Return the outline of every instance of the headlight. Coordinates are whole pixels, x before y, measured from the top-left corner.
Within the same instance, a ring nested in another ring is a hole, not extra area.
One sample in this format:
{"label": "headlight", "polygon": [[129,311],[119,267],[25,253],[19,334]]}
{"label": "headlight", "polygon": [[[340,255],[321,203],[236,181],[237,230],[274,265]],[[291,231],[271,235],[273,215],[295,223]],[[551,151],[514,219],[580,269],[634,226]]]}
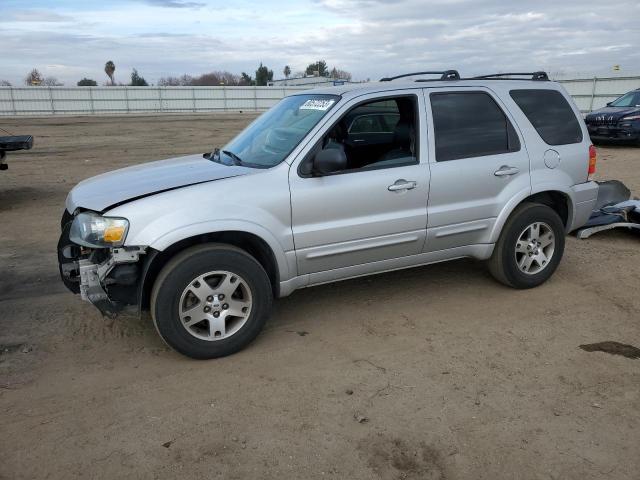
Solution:
{"label": "headlight", "polygon": [[81,245],[94,248],[99,248],[118,247],[123,245],[129,226],[128,220],[123,218],[109,217],[104,217],[98,214],[89,212],[84,212],[77,215],[73,221],[70,231],[70,240],[75,243]]}
{"label": "headlight", "polygon": [[640,114],[635,114],[633,115],[624,117],[619,121],[627,121],[640,120]]}

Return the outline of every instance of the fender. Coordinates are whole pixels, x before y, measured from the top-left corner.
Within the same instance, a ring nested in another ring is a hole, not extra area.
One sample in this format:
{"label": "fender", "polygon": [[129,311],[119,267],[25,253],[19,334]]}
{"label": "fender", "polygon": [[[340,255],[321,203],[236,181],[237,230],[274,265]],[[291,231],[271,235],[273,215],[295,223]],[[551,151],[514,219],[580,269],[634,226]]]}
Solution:
{"label": "fender", "polygon": [[532,189],[524,189],[510,199],[500,212],[493,226],[490,236],[490,243],[496,243],[508,218],[518,205],[528,198],[538,193],[549,192],[559,192],[563,194],[569,199],[568,204],[568,214],[567,229],[572,224],[574,213],[574,201],[571,189],[561,184],[551,183],[536,184]]}
{"label": "fender", "polygon": [[148,246],[156,250],[161,251],[182,240],[199,235],[213,233],[229,231],[239,231],[252,234],[262,239],[269,247],[272,251],[276,260],[278,270],[281,281],[287,280],[296,275],[296,269],[295,252],[287,252],[273,234],[268,230],[262,226],[252,222],[237,220],[213,220],[183,226],[170,231],[154,240]]}

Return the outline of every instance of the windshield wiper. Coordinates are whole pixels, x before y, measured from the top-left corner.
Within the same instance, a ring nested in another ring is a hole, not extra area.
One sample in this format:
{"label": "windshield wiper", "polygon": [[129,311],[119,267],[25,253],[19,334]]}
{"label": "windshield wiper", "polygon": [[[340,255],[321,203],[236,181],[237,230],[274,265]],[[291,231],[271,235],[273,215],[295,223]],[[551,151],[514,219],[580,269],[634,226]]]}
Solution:
{"label": "windshield wiper", "polygon": [[265,168],[264,166],[256,165],[249,163],[245,163],[238,155],[231,151],[226,150],[222,151],[218,148],[214,148],[212,152],[206,153],[203,154],[203,157],[211,161],[225,165],[230,166],[231,164],[221,159],[221,154],[225,154],[228,158],[229,157],[235,166],[243,166],[253,168]]}
{"label": "windshield wiper", "polygon": [[225,150],[221,152],[230,157],[231,157],[234,162],[235,165],[243,165],[243,162],[241,158],[236,154],[230,151]]}
{"label": "windshield wiper", "polygon": [[205,158],[215,162],[220,163],[220,152],[219,148],[215,147],[211,152],[204,153],[203,156]]}

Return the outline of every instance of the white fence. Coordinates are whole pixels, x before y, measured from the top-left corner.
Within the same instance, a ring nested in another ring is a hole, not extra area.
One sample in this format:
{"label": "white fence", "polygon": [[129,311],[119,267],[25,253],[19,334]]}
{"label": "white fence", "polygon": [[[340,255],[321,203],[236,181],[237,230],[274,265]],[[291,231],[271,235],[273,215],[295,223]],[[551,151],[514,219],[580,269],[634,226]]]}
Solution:
{"label": "white fence", "polygon": [[[0,87],[0,115],[110,114],[171,112],[176,113],[230,111],[265,111],[286,95],[309,87],[287,87]],[[640,76],[633,77],[620,77],[559,80],[575,100],[581,111],[586,112],[599,108],[623,94],[640,86]]]}
{"label": "white fence", "polygon": [[111,114],[167,112],[264,111],[272,106],[284,96],[305,88],[293,87],[115,87],[0,87],[0,115],[46,115],[69,114]]}
{"label": "white fence", "polygon": [[564,80],[558,80],[573,98],[580,110],[585,113],[604,107],[607,103],[612,101],[627,92],[635,89],[640,88],[640,76],[633,77],[607,77]]}

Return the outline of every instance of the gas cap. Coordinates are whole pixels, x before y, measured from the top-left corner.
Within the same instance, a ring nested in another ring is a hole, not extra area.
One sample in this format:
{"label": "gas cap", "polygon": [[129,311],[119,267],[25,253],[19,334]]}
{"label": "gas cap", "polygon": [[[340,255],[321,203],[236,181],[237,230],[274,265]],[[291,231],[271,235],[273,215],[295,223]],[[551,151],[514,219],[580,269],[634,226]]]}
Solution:
{"label": "gas cap", "polygon": [[560,163],[560,154],[556,151],[552,149],[547,149],[544,154],[544,162],[547,168],[553,169],[557,167]]}

